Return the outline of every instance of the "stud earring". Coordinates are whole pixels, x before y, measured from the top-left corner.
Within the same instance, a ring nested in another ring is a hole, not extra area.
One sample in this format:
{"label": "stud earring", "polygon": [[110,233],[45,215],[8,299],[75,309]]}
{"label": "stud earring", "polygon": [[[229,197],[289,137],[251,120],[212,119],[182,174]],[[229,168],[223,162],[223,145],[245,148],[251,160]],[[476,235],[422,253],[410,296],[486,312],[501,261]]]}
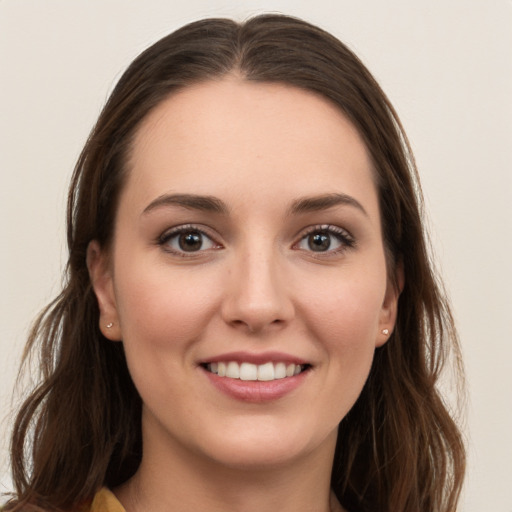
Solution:
{"label": "stud earring", "polygon": [[383,335],[387,335],[389,334],[389,330],[387,329],[382,329],[382,331],[381,331]]}
{"label": "stud earring", "polygon": [[113,323],[111,322],[107,324],[106,327],[110,329],[111,328],[113,327]]}

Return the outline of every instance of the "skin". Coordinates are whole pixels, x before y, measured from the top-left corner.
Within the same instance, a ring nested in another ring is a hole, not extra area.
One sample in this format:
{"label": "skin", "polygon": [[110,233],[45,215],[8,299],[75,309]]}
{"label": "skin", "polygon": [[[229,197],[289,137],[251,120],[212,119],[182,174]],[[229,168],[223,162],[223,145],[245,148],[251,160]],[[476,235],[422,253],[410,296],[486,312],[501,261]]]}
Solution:
{"label": "skin", "polygon": [[[130,373],[143,401],[143,461],[136,475],[116,492],[128,512],[139,510],[280,511],[342,510],[328,490],[338,425],[359,396],[370,369],[375,348],[385,343],[394,326],[398,294],[387,277],[377,193],[367,150],[356,130],[338,109],[321,97],[286,85],[253,84],[234,76],[190,87],[168,98],[146,117],[135,138],[127,182],[121,194],[112,249],[108,254],[94,241],[89,246],[88,265],[100,308],[100,327],[107,338],[124,343]],[[273,350],[296,356],[311,364],[300,385],[280,399],[256,403],[236,399],[215,388],[200,363],[232,351],[259,353]],[[213,196],[224,204],[226,212],[213,212],[163,201],[161,196],[179,194]],[[199,251],[181,251],[177,235],[162,242],[162,236],[178,226],[191,226],[206,233]],[[296,212],[297,201],[331,194],[344,195],[341,203]],[[329,249],[318,251],[308,235],[312,229],[330,241]],[[341,235],[327,231],[332,225]]]}

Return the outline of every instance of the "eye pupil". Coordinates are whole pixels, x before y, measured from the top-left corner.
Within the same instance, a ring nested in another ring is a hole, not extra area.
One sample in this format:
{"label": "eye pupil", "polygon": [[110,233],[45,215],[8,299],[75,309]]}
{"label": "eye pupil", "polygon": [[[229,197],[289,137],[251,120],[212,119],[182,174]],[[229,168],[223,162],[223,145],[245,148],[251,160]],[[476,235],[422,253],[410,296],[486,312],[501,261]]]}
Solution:
{"label": "eye pupil", "polygon": [[179,236],[179,245],[180,249],[184,251],[191,252],[196,251],[201,249],[203,243],[201,234],[197,232],[187,232],[189,233],[184,233]]}
{"label": "eye pupil", "polygon": [[330,236],[324,233],[315,233],[308,236],[308,242],[309,248],[313,251],[318,251],[316,252],[324,251],[328,250],[331,244]]}

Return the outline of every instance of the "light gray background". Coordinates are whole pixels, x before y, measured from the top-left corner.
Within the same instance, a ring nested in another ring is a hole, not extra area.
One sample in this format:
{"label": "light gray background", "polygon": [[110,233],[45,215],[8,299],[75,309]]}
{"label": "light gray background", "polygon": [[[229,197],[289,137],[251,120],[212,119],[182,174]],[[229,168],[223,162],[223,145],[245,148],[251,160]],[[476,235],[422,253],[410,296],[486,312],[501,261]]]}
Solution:
{"label": "light gray background", "polygon": [[61,270],[65,262],[64,209],[68,181],[74,162],[100,109],[121,72],[137,54],[155,40],[187,22],[206,16],[228,16],[240,19],[268,10],[300,16],[329,30],[351,46],[373,72],[398,110],[413,145],[422,177],[434,245],[452,299],[462,341],[469,387],[466,433],[469,447],[469,472],[461,509],[465,512],[511,512],[512,454],[512,314],[512,274],[511,267],[512,213],[509,199],[512,194],[512,0],[361,0],[259,0],[188,0],[184,1],[156,0],[0,0],[0,385],[0,491],[9,490],[7,451],[10,403],[18,362],[31,319],[59,288]]}

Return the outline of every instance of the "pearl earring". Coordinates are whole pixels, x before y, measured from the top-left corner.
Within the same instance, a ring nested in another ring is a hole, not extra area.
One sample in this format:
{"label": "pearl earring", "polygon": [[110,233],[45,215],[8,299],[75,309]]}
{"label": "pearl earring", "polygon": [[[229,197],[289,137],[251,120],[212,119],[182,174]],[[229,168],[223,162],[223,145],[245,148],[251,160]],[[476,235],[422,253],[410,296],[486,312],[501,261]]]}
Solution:
{"label": "pearl earring", "polygon": [[113,323],[111,322],[107,324],[106,327],[110,329],[111,328],[113,327]]}
{"label": "pearl earring", "polygon": [[389,334],[389,330],[387,329],[382,329],[382,331],[381,331],[383,335],[387,335]]}

